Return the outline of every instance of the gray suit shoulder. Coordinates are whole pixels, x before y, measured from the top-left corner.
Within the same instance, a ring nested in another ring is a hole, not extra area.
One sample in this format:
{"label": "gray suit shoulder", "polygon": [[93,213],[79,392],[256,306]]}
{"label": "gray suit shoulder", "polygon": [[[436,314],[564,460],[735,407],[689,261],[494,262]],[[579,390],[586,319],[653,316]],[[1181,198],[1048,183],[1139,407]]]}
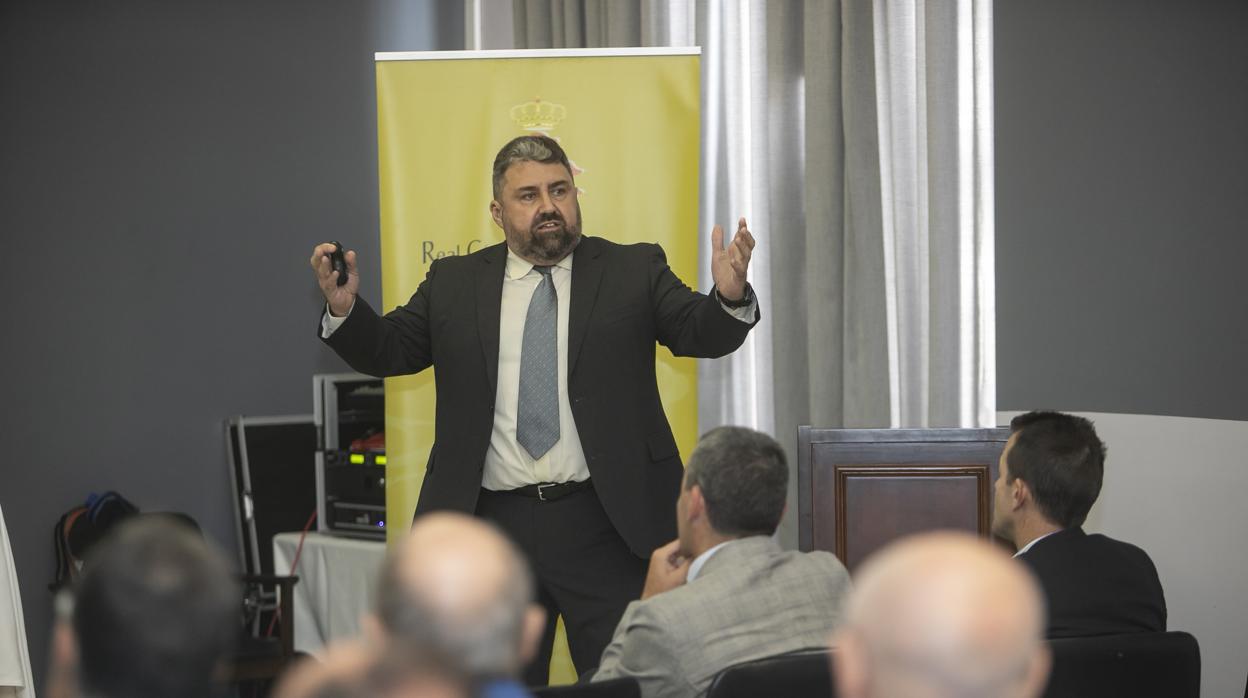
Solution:
{"label": "gray suit shoulder", "polygon": [[824,582],[825,587],[838,596],[847,592],[850,585],[850,576],[847,570],[840,560],[830,552],[822,551],[802,552],[798,551],[786,551],[782,554],[785,558],[784,564],[796,572],[820,581]]}
{"label": "gray suit shoulder", "polygon": [[805,553],[781,550],[773,542],[755,539],[743,541],[735,548],[725,548],[710,558],[697,578],[680,587],[630,605],[623,623],[635,634],[633,640],[651,645],[639,651],[673,668],[671,673],[698,692],[703,692],[716,673],[728,666],[753,659],[799,650],[826,647],[827,639],[840,621],[841,606],[850,586],[844,566],[833,556],[825,552]]}
{"label": "gray suit shoulder", "polygon": [[774,584],[781,584],[799,577],[809,585],[808,591],[826,590],[830,596],[838,598],[849,592],[850,578],[845,566],[833,554],[823,551],[802,552],[786,550],[746,559],[740,567],[706,572],[692,582],[646,600],[633,602],[635,615],[655,622],[669,632],[697,634],[699,629],[685,622],[691,610],[700,606],[719,606],[752,593],[766,594],[768,590],[757,586],[758,581],[767,580]]}
{"label": "gray suit shoulder", "polygon": [[790,551],[792,554],[802,556],[802,559],[806,560],[807,564],[814,565],[824,568],[830,573],[849,577],[848,572],[841,561],[832,553],[825,551],[816,551],[804,552]]}

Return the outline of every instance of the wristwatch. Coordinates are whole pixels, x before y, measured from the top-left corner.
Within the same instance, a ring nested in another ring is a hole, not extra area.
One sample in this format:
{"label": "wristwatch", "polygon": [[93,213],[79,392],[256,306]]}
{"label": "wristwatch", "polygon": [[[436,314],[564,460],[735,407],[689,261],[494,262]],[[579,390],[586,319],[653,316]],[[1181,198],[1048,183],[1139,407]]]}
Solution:
{"label": "wristwatch", "polygon": [[754,302],[754,294],[751,286],[747,283],[745,292],[741,299],[734,301],[724,298],[719,292],[717,288],[715,294],[721,304],[730,309],[738,309],[746,307]]}

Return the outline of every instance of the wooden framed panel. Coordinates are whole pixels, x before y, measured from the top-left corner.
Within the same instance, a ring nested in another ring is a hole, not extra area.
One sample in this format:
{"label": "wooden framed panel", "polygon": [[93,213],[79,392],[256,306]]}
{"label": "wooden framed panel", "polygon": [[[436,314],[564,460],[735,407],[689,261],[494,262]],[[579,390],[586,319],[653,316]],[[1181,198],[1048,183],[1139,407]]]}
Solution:
{"label": "wooden framed panel", "polygon": [[1008,436],[1008,429],[847,430],[800,427],[799,432],[799,543],[802,550],[827,550],[837,555],[851,571],[874,550],[903,535],[937,529],[960,529],[987,537],[990,533],[993,482],[997,475],[999,457]]}

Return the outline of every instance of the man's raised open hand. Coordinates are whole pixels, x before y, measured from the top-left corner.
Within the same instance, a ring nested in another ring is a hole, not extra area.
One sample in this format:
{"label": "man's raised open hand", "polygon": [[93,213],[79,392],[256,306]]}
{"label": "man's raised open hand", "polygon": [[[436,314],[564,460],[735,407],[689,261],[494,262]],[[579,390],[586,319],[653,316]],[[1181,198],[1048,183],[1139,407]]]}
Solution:
{"label": "man's raised open hand", "polygon": [[712,246],[711,269],[713,281],[720,297],[728,301],[740,301],[745,293],[747,271],[755,241],[747,226],[746,220],[743,216],[738,222],[738,227],[732,240],[725,249],[724,244],[724,232],[720,225],[714,225],[712,232]]}

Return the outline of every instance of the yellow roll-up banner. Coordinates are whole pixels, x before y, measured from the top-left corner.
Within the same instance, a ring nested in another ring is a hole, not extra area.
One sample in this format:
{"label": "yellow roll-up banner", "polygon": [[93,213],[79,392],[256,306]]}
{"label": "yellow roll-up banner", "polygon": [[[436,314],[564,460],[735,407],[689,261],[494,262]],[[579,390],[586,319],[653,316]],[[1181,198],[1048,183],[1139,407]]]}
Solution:
{"label": "yellow roll-up banner", "polygon": [[[407,303],[435,259],[449,255],[466,254],[501,241],[504,236],[489,217],[492,161],[500,146],[520,134],[541,132],[559,140],[572,162],[584,222],[583,233],[622,243],[657,242],[663,246],[673,271],[690,285],[699,288],[697,246],[710,240],[698,231],[699,119],[699,59],[696,49],[596,49],[588,50],[439,52],[376,55],[383,307],[391,308]],[[387,517],[391,540],[404,533],[414,511],[434,435],[435,388],[431,370],[422,374],[386,380]],[[697,439],[696,363],[657,347],[658,387],[682,455],[687,458]],[[570,678],[557,669],[551,681]]]}

